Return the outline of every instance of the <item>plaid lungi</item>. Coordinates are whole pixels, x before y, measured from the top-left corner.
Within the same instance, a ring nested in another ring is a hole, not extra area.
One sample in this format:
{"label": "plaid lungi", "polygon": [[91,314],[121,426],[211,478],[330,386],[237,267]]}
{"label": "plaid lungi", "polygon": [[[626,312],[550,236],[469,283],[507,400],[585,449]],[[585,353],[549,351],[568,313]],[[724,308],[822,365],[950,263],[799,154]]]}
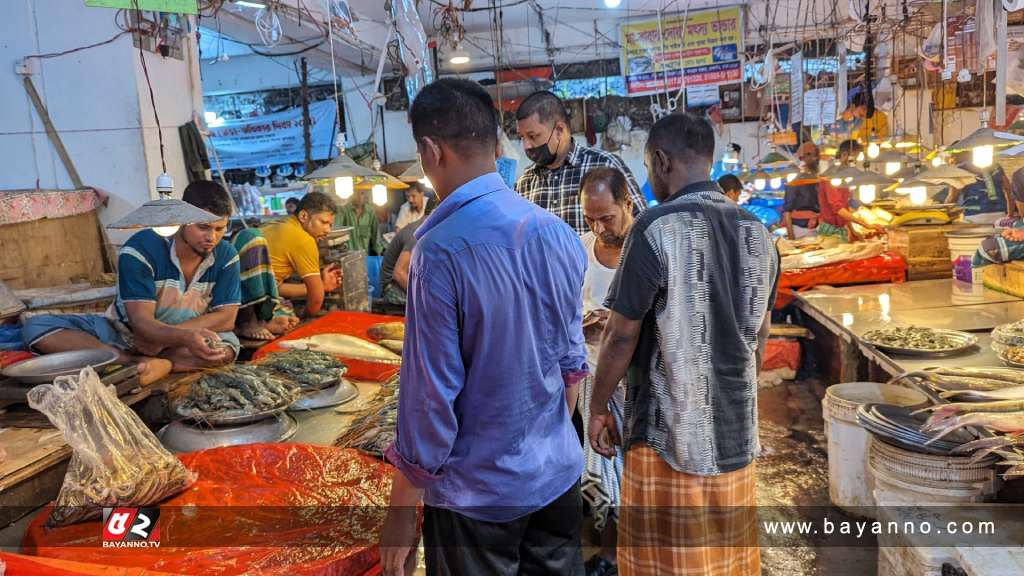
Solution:
{"label": "plaid lungi", "polygon": [[697,476],[676,471],[644,443],[630,448],[626,454],[622,487],[618,547],[618,571],[623,576],[691,575],[698,576],[718,575],[743,576],[760,574],[755,482],[755,467],[753,463],[739,470],[715,476]]}

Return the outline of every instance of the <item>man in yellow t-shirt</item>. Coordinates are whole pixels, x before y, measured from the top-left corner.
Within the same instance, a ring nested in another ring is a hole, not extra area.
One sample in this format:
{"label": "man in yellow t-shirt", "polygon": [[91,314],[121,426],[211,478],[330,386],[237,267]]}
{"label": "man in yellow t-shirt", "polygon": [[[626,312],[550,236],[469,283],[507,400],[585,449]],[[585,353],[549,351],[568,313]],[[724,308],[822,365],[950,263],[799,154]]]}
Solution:
{"label": "man in yellow t-shirt", "polygon": [[887,114],[876,108],[872,116],[867,117],[867,101],[864,92],[858,92],[852,96],[848,110],[843,116],[852,115],[854,122],[854,126],[849,138],[865,144],[872,142],[881,142],[889,137],[889,126]]}
{"label": "man in yellow t-shirt", "polygon": [[[312,315],[321,311],[326,293],[337,289],[341,282],[340,271],[335,264],[321,269],[319,263],[318,239],[326,236],[332,228],[336,207],[334,200],[327,194],[312,192],[302,198],[293,215],[263,226],[261,230],[267,242],[270,255],[270,263],[281,297],[289,299],[306,299],[307,314]],[[302,283],[289,282],[285,281],[292,276],[301,277]]]}

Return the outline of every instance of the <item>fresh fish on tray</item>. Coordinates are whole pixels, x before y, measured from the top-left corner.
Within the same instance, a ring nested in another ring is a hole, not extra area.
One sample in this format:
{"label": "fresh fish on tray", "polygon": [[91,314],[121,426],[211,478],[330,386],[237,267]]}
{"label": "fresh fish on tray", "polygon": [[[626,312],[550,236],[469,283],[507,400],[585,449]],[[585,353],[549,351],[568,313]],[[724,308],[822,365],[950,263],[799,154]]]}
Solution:
{"label": "fresh fish on tray", "polygon": [[314,350],[345,358],[392,364],[401,364],[401,357],[381,346],[356,337],[340,334],[321,334],[301,339],[284,341],[280,345],[286,349]]}

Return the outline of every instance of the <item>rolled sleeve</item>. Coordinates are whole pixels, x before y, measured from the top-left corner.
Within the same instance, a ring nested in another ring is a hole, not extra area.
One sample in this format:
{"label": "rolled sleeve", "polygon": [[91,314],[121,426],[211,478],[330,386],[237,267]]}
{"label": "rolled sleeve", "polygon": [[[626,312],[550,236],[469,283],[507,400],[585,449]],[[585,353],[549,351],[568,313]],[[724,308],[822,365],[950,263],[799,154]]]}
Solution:
{"label": "rolled sleeve", "polygon": [[407,316],[395,443],[388,456],[389,461],[401,470],[411,484],[424,489],[441,479],[444,465],[450,455],[458,432],[459,424],[454,411],[454,402],[463,388],[466,375],[461,353],[458,317],[453,278],[450,271],[435,262],[428,265],[429,274],[422,274],[421,253],[414,249],[409,282]]}
{"label": "rolled sleeve", "polygon": [[631,320],[641,320],[651,308],[662,282],[660,261],[640,227],[633,227],[624,246],[622,260],[614,276],[605,304],[609,309]]}

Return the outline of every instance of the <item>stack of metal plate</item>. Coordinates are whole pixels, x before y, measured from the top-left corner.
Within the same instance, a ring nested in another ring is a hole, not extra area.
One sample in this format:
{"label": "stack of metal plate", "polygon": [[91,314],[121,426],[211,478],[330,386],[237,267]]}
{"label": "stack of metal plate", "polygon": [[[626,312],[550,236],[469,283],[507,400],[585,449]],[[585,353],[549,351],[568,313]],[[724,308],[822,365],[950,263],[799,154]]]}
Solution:
{"label": "stack of metal plate", "polygon": [[974,439],[967,431],[959,430],[927,445],[925,444],[938,433],[923,432],[921,428],[927,419],[927,414],[912,414],[914,408],[885,404],[867,403],[858,407],[857,418],[863,428],[886,442],[911,451],[928,454],[941,455],[949,455],[950,451],[959,446]]}
{"label": "stack of metal plate", "polygon": [[303,389],[301,397],[289,406],[288,411],[293,412],[330,407],[340,405],[355,399],[359,394],[358,389],[346,379],[339,378],[331,385],[321,389]]}

